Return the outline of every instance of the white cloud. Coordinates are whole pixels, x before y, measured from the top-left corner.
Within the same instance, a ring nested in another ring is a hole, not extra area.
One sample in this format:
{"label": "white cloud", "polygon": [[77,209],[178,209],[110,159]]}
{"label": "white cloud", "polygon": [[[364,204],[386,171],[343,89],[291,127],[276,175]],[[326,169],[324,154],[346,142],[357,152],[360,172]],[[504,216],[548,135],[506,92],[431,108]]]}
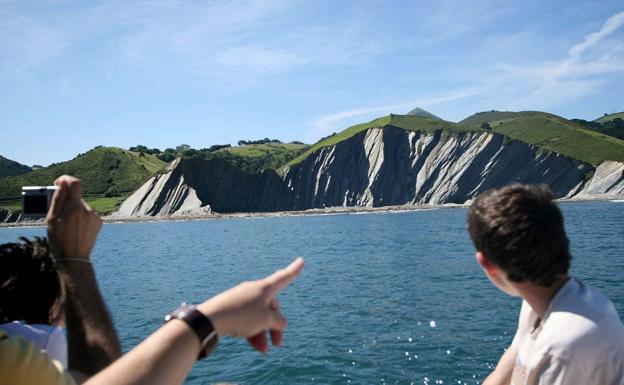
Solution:
{"label": "white cloud", "polygon": [[322,135],[330,132],[344,129],[346,125],[345,121],[355,118],[362,120],[392,113],[399,114],[404,114],[415,107],[428,108],[441,104],[480,95],[476,89],[466,89],[460,89],[444,93],[440,93],[429,97],[424,97],[416,98],[412,100],[398,103],[358,108],[333,113],[319,118],[314,121],[312,125],[316,133]]}
{"label": "white cloud", "polygon": [[576,57],[581,56],[584,52],[592,47],[602,40],[616,31],[624,25],[624,10],[608,18],[599,31],[587,35],[582,43],[580,43],[572,47],[569,51],[569,57]]}
{"label": "white cloud", "polygon": [[597,91],[603,82],[594,77],[610,73],[624,71],[624,56],[619,50],[617,41],[605,42],[600,50],[596,50],[598,43],[602,41],[624,25],[624,12],[620,12],[608,18],[602,26],[600,30],[587,35],[581,43],[575,45],[569,50],[566,58],[558,62],[544,63],[533,68],[537,75],[537,80],[539,84],[531,94],[519,101],[532,99],[563,103],[589,95]]}

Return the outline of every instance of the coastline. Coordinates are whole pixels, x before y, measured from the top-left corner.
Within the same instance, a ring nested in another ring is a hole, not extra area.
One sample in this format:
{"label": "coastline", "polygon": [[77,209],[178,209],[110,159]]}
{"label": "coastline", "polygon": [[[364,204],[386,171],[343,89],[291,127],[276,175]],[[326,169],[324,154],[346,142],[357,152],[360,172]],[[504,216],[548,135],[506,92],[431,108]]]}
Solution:
{"label": "coastline", "polygon": [[[109,215],[102,217],[103,222],[107,224],[151,222],[176,221],[207,220],[232,219],[246,219],[280,217],[316,216],[352,214],[395,213],[413,211],[431,210],[443,208],[447,208],[468,207],[464,204],[444,204],[442,205],[406,205],[371,207],[334,207],[292,211],[262,212],[217,213],[203,214],[174,215],[164,216],[151,216],[121,217]],[[26,221],[10,223],[0,223],[0,228],[9,227],[38,227],[45,226],[45,219],[34,221]]]}
{"label": "coastline", "polygon": [[[219,213],[158,216],[120,217],[109,215],[102,217],[103,222],[108,224],[152,222],[205,220],[234,219],[247,219],[281,217],[316,216],[354,214],[394,213],[452,208],[467,208],[472,201],[468,201],[462,204],[413,205],[403,205],[372,207],[332,207],[293,211],[259,212]],[[624,195],[606,195],[600,194],[564,199],[557,199],[557,203],[576,203],[604,201],[624,202]],[[46,226],[45,219],[34,221],[25,221],[10,223],[0,223],[0,228],[15,227],[41,227]]]}

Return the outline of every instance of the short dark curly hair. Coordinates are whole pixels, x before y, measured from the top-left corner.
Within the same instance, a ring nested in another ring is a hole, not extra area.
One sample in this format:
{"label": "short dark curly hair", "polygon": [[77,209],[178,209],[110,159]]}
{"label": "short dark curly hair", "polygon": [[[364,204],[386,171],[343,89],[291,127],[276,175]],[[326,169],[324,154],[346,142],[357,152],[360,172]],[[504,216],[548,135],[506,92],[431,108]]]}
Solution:
{"label": "short dark curly hair", "polygon": [[0,322],[23,321],[27,323],[50,324],[50,311],[55,302],[61,296],[61,283],[55,262],[50,253],[47,239],[36,237],[31,240],[22,237],[19,242],[0,244]]}
{"label": "short dark curly hair", "polygon": [[519,282],[528,281],[544,286],[551,286],[558,277],[567,274],[570,266],[571,256],[569,249],[569,241],[565,233],[563,215],[555,203],[548,187],[514,184],[500,189],[490,190],[478,196],[471,205],[468,211],[468,227],[474,246],[495,264],[505,271],[511,281]]}

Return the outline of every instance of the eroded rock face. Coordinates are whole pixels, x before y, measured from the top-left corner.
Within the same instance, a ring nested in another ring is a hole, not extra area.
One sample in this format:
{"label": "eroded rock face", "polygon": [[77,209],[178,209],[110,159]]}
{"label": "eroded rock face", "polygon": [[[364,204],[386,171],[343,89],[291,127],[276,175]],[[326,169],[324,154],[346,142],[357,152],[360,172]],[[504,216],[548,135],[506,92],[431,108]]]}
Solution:
{"label": "eroded rock face", "polygon": [[195,190],[186,183],[184,176],[184,166],[180,166],[180,160],[175,160],[168,168],[167,172],[163,174],[159,174],[151,178],[122,203],[121,208],[112,215],[125,217],[128,216],[193,215],[206,214],[211,212],[210,205],[205,204],[198,198]]}
{"label": "eroded rock face", "polygon": [[591,197],[597,195],[624,196],[624,162],[609,161],[605,161],[597,167],[592,177],[586,184],[582,190],[578,195],[577,198]]}
{"label": "eroded rock face", "polygon": [[0,223],[12,223],[17,222],[21,219],[21,215],[8,210],[0,209]]}
{"label": "eroded rock face", "polygon": [[371,129],[335,146],[319,150],[316,154],[286,172],[285,181],[296,191],[292,205],[294,209],[330,206],[381,206],[385,205],[463,203],[483,191],[515,182],[548,184],[556,197],[563,197],[577,192],[584,183],[586,173],[593,169],[590,165],[517,141],[507,140],[504,136],[482,132],[450,135],[441,131],[430,134],[406,131],[398,128],[387,127],[383,129]]}
{"label": "eroded rock face", "polygon": [[[463,203],[485,190],[506,185],[514,182],[549,185],[556,197],[569,197],[577,194],[584,186],[587,174],[595,169],[590,165],[519,141],[510,140],[499,134],[484,132],[450,134],[442,131],[431,133],[412,132],[393,127],[366,130],[333,146],[320,149],[298,164],[287,169],[281,175],[271,169],[257,174],[246,173],[220,160],[190,159],[175,162],[166,173],[152,178],[123,203],[116,215],[126,216],[149,215],[172,215],[202,213],[210,208],[217,212],[282,211],[341,206],[383,206],[387,205]],[[601,178],[603,184],[610,184],[606,180],[619,180],[610,189],[621,188],[622,180],[611,176]],[[605,168],[604,173],[611,175],[612,168]]]}

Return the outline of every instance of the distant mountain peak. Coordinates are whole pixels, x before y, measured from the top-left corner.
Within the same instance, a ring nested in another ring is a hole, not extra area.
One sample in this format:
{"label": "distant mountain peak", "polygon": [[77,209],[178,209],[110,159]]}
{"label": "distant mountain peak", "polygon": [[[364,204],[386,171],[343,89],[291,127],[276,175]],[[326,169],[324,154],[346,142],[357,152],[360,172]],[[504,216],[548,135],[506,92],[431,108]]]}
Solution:
{"label": "distant mountain peak", "polygon": [[407,115],[416,116],[433,119],[438,120],[443,120],[443,119],[425,110],[418,107],[417,107],[407,113]]}

